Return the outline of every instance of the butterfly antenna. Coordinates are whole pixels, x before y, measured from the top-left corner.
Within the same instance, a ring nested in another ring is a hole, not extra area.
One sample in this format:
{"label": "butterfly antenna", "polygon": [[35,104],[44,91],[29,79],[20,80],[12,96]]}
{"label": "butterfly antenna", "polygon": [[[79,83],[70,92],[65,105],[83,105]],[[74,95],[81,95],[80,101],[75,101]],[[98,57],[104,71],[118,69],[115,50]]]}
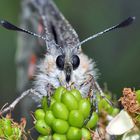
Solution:
{"label": "butterfly antenna", "polygon": [[0,25],[5,28],[9,30],[18,31],[22,32],[35,36],[44,40],[48,40],[46,38],[42,36],[32,32],[18,27],[5,20],[0,20]]}
{"label": "butterfly antenna", "polygon": [[124,27],[126,27],[132,24],[135,19],[135,17],[129,17],[120,23],[109,28],[105,29],[105,30],[91,36],[80,42],[76,47],[78,47],[90,40],[91,40],[101,35],[103,35],[103,34],[113,30],[116,29]]}

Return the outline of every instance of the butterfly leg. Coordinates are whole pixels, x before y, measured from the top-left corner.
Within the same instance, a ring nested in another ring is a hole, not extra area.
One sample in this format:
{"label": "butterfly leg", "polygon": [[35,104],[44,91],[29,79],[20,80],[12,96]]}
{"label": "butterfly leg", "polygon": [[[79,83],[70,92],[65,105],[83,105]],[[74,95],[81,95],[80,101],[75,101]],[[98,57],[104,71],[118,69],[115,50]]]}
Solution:
{"label": "butterfly leg", "polygon": [[51,84],[47,84],[46,88],[47,94],[47,103],[49,107],[51,103],[51,97],[53,93],[54,89],[54,88]]}
{"label": "butterfly leg", "polygon": [[95,86],[93,83],[93,76],[91,75],[89,75],[89,78],[80,86],[85,86],[89,84],[90,84],[89,91],[87,95],[88,98],[89,96],[91,104],[91,108],[90,113],[88,117],[85,121],[85,123],[84,121],[85,126],[90,119],[92,115],[92,114],[94,111],[98,113],[98,104],[97,95],[96,91]]}
{"label": "butterfly leg", "polygon": [[[112,104],[110,100],[107,99],[99,85],[96,80],[91,74],[90,77],[90,85],[91,83],[90,88],[89,94],[88,96],[90,97],[91,103],[91,107],[90,114],[85,123],[86,125],[87,123],[91,118],[92,117],[92,113],[95,111],[99,116],[98,103],[98,97],[97,93],[99,93],[100,96],[104,99],[110,104]],[[99,138],[100,139],[104,138],[104,136],[100,129],[100,122],[97,122],[95,132],[95,136],[96,134]]]}
{"label": "butterfly leg", "polygon": [[107,98],[103,92],[95,78],[94,79],[93,75],[89,75],[89,78],[80,86],[87,86],[85,85],[90,84],[89,94],[88,92],[87,96],[90,97],[91,105],[92,105],[91,108],[90,114],[88,118],[85,123],[87,123],[90,118],[91,118],[93,111],[97,112],[98,113],[99,112],[98,107],[98,103],[97,92],[101,97],[101,98],[105,99],[111,106],[113,105],[111,101],[108,99]]}

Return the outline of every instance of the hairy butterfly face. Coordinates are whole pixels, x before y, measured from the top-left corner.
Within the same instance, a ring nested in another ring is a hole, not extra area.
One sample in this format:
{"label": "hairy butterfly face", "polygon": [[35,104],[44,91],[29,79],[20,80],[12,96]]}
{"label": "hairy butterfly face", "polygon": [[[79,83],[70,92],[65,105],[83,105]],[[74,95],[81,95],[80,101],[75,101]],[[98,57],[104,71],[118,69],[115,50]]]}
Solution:
{"label": "hairy butterfly face", "polygon": [[56,65],[59,70],[64,71],[65,75],[65,79],[68,84],[71,79],[72,71],[76,70],[79,66],[80,64],[80,59],[78,55],[79,54],[73,54],[73,52],[71,51],[67,51],[69,50],[65,51],[65,53],[63,53],[57,56],[56,61]]}

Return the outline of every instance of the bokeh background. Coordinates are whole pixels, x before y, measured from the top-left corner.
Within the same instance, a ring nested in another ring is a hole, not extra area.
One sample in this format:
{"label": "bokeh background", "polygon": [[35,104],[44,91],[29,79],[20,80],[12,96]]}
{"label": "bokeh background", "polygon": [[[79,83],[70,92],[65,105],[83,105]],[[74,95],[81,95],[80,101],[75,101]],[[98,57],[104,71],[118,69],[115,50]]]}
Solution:
{"label": "bokeh background", "polygon": [[[136,16],[136,20],[133,25],[126,28],[115,31],[108,33],[103,36],[90,41],[83,45],[84,52],[90,57],[95,60],[100,73],[100,76],[98,81],[102,88],[105,82],[107,84],[108,88],[111,92],[119,97],[124,87],[130,87],[140,89],[140,75],[139,77],[140,69],[140,7],[140,1],[136,0],[131,1],[129,0],[119,0],[115,1],[109,0],[104,1],[98,0],[55,0],[59,8],[72,25],[79,35],[80,40],[82,40],[89,36],[115,24],[118,23],[129,16]],[[16,43],[17,33],[0,28],[0,107],[9,101],[9,103],[17,97],[16,84],[16,68],[15,63]],[[0,0],[0,18],[5,19],[10,21],[16,25],[19,25],[20,1],[18,0]]]}

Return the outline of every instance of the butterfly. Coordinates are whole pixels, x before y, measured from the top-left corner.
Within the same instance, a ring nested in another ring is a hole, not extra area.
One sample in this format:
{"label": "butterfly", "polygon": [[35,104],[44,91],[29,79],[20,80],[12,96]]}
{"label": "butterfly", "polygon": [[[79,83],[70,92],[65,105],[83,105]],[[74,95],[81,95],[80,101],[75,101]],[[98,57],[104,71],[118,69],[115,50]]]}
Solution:
{"label": "butterfly", "polygon": [[[29,80],[30,79],[34,78],[34,84],[33,88],[36,92],[35,93],[35,100],[39,102],[43,96],[47,96],[49,101],[55,88],[63,86],[69,89],[75,88],[78,89],[83,97],[90,97],[92,102],[96,101],[96,92],[97,90],[101,97],[105,99],[108,103],[112,104],[105,96],[97,81],[98,76],[97,69],[95,66],[95,62],[85,54],[82,50],[82,45],[86,42],[104,34],[110,31],[130,25],[134,21],[135,17],[129,17],[120,23],[113,26],[102,31],[87,38],[82,41],[80,41],[78,36],[76,32],[60,11],[52,0],[23,0],[22,5],[21,24],[24,28],[18,27],[9,22],[5,20],[0,20],[0,25],[7,29],[26,33],[32,36],[27,36],[23,33],[19,35],[19,48],[17,57],[17,61],[19,76],[18,86],[19,90],[23,90],[26,87]],[[25,28],[27,28],[31,30],[26,30]],[[26,48],[29,47],[29,49]]]}

